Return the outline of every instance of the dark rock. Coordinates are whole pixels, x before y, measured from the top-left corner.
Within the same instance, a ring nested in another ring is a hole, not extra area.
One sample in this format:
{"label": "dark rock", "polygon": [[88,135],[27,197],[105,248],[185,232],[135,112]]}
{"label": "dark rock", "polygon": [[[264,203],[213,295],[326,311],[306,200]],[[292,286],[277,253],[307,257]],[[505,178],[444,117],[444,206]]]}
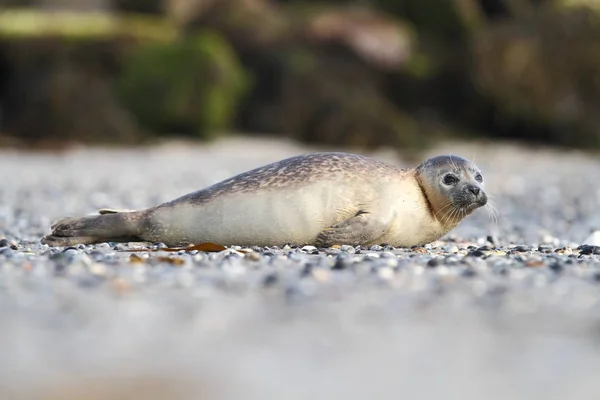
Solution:
{"label": "dark rock", "polygon": [[7,240],[9,239],[4,238],[2,239],[0,239],[0,248],[4,247],[8,247],[12,249],[12,250],[16,250],[18,249],[17,244],[12,241]]}
{"label": "dark rock", "polygon": [[466,268],[462,273],[461,275],[464,277],[469,278],[473,277],[477,275],[476,271],[472,268]]}
{"label": "dark rock", "polygon": [[548,268],[551,270],[557,273],[559,273],[563,271],[564,270],[564,266],[560,263],[558,262],[554,262],[550,264],[549,263]]}
{"label": "dark rock", "polygon": [[590,255],[592,254],[596,255],[600,254],[600,246],[586,245],[582,245],[584,246],[581,246],[577,249],[580,249],[580,254],[586,255]]}
{"label": "dark rock", "polygon": [[481,257],[485,256],[485,253],[483,251],[476,249],[471,251],[465,256],[476,257]]}
{"label": "dark rock", "polygon": [[519,252],[528,252],[532,250],[533,249],[529,246],[519,245],[514,248],[514,251]]}
{"label": "dark rock", "polygon": [[263,284],[265,287],[269,287],[272,286],[278,282],[278,275],[275,273],[269,273],[263,280]]}
{"label": "dark rock", "polygon": [[431,258],[433,259],[428,260],[427,265],[428,267],[433,268],[438,267],[436,266],[440,265],[440,261],[436,258]]}
{"label": "dark rock", "polygon": [[336,261],[335,264],[330,268],[333,270],[343,270],[348,268],[348,265],[347,256],[343,256],[339,255],[336,257]]}

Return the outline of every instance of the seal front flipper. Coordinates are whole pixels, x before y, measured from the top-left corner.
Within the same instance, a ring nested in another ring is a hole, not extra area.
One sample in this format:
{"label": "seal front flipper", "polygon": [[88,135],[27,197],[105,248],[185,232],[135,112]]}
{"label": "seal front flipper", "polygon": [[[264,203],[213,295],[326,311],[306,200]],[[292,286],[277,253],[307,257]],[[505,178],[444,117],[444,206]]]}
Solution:
{"label": "seal front flipper", "polygon": [[66,246],[78,244],[88,244],[112,241],[119,242],[140,241],[139,235],[141,223],[145,213],[139,212],[125,212],[107,213],[79,218],[64,218],[57,221],[51,227],[52,233],[42,238],[41,243],[53,246]]}
{"label": "seal front flipper", "polygon": [[365,245],[371,243],[384,236],[390,227],[376,216],[366,211],[359,211],[356,215],[321,231],[317,237],[316,244],[319,247],[330,247],[334,245]]}

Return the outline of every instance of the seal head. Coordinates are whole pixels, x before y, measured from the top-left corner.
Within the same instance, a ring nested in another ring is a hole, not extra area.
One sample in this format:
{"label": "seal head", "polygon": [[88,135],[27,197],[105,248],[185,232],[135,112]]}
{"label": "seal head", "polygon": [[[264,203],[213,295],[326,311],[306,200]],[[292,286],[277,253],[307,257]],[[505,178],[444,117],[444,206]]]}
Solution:
{"label": "seal head", "polygon": [[483,175],[478,167],[467,159],[453,155],[432,157],[419,165],[416,169],[418,181],[428,200],[433,214],[445,224],[459,221],[477,209],[487,204],[488,199],[484,189]]}

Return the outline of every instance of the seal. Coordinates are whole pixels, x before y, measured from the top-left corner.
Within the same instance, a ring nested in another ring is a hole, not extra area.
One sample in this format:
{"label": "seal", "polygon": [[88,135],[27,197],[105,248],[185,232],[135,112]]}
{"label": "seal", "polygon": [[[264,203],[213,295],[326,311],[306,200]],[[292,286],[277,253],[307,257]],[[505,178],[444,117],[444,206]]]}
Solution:
{"label": "seal", "polygon": [[474,211],[488,203],[481,172],[475,164],[459,156],[447,155],[430,158],[414,168],[401,168],[364,155],[335,152],[319,152],[290,157],[240,174],[203,189],[150,208],[136,211],[100,210],[99,214],[78,218],[64,218],[51,225],[52,233],[42,238],[42,242],[51,246],[134,241],[161,242],[171,246],[212,242],[227,246],[233,245],[252,246],[314,245],[322,248],[334,245],[369,245],[386,243],[399,248],[425,244],[441,238]]}

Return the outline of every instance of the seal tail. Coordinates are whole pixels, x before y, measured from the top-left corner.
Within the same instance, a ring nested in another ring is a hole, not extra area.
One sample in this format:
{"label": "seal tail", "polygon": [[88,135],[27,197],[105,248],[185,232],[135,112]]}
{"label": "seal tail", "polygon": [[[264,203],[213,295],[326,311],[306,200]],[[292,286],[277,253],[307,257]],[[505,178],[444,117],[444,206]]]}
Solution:
{"label": "seal tail", "polygon": [[89,244],[105,242],[120,242],[139,241],[143,240],[139,237],[140,229],[140,223],[144,215],[143,211],[121,212],[110,210],[101,210],[100,215],[96,215],[79,218],[64,218],[57,221],[51,226],[52,233],[42,238],[41,243],[53,246],[69,246],[79,244]]}

